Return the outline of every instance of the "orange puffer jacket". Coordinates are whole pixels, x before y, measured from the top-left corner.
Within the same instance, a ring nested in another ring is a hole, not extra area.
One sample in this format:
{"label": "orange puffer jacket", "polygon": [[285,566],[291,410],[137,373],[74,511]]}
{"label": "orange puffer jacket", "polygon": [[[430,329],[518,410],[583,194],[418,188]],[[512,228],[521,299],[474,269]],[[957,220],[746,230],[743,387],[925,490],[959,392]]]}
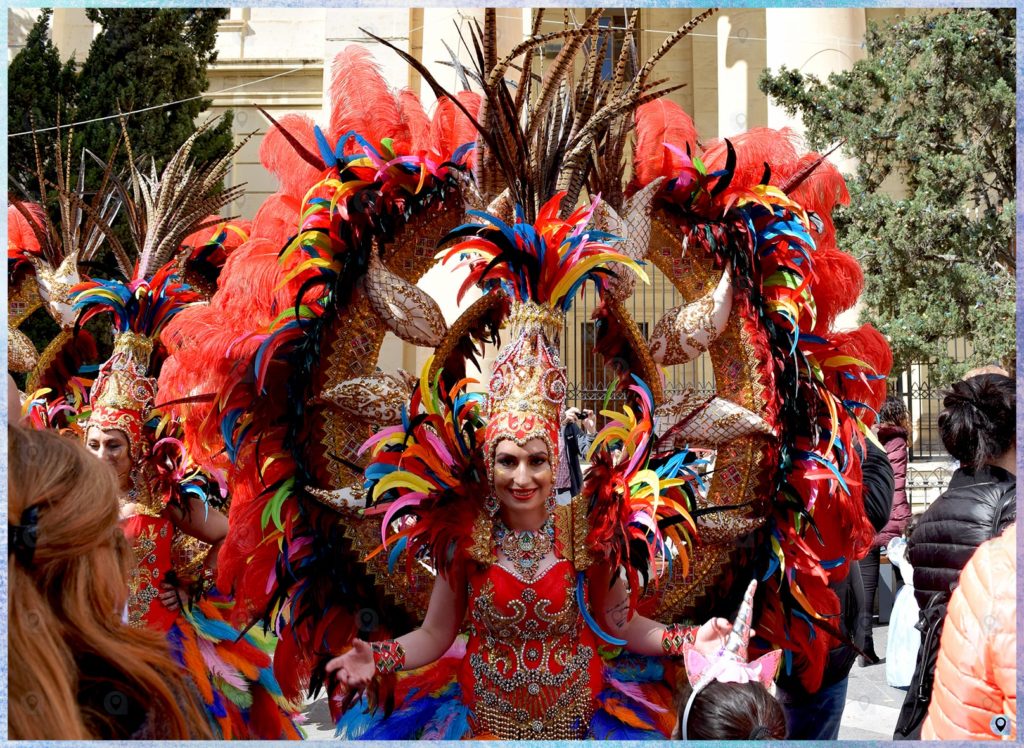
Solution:
{"label": "orange puffer jacket", "polygon": [[1016,738],[1016,614],[1015,596],[1016,574],[1016,527],[1014,523],[1000,536],[981,545],[969,561],[960,576],[959,585],[952,595],[943,629],[935,673],[934,687],[927,717],[922,728],[922,739],[978,740],[1003,738],[1012,740]]}

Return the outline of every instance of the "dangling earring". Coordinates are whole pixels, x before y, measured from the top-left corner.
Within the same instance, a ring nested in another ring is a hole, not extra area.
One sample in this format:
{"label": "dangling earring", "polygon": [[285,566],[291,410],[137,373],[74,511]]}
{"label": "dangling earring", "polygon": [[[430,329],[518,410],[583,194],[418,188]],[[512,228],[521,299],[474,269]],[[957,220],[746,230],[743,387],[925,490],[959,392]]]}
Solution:
{"label": "dangling earring", "polygon": [[484,507],[488,514],[493,518],[497,513],[500,507],[499,499],[492,493],[484,500]]}
{"label": "dangling earring", "polygon": [[553,514],[557,506],[556,495],[554,488],[553,488],[547,499],[546,502],[547,511],[549,515]]}

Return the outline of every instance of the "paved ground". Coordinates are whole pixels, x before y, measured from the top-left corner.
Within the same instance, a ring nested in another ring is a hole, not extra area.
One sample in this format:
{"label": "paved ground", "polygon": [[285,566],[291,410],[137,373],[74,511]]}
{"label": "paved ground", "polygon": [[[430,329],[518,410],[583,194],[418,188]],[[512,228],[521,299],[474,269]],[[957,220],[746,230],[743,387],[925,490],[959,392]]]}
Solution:
{"label": "paved ground", "polygon": [[[842,719],[839,738],[843,740],[857,740],[888,741],[892,739],[893,731],[905,693],[886,684],[884,659],[880,664],[867,667],[854,666],[850,676],[847,705]],[[307,723],[303,726],[309,739],[322,740],[334,740],[334,729],[329,717],[326,700],[322,698],[307,706]],[[884,658],[888,626],[875,626],[874,637],[876,652]]]}
{"label": "paved ground", "polygon": [[855,664],[851,672],[846,705],[841,724],[839,736],[840,740],[891,740],[898,715],[903,703],[905,692],[889,686],[886,681],[884,658],[888,629],[887,624],[874,628],[874,646],[882,662],[876,665],[864,667]]}

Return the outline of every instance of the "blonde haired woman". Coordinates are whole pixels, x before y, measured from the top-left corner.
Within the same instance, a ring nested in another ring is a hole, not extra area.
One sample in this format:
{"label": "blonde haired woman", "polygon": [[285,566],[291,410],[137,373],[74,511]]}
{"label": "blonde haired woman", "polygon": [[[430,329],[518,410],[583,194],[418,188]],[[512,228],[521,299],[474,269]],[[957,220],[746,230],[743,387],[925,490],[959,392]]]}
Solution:
{"label": "blonde haired woman", "polygon": [[165,639],[157,632],[128,626],[122,618],[128,595],[128,574],[135,564],[128,544],[118,525],[118,504],[113,474],[80,445],[53,433],[9,427],[8,557],[9,567],[9,738],[14,739],[208,739],[214,736],[180,669],[171,659]]}

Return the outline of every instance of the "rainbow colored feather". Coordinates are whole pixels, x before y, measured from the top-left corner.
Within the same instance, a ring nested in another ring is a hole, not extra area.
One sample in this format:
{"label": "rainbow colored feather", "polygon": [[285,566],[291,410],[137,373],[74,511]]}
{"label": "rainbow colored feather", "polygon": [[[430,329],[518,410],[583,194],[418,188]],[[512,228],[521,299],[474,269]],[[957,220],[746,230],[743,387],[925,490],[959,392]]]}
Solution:
{"label": "rainbow colored feather", "polygon": [[535,225],[526,223],[521,209],[517,207],[515,223],[510,227],[497,217],[480,211],[467,211],[484,223],[466,223],[449,232],[442,243],[459,240],[456,245],[438,255],[444,262],[467,255],[456,267],[468,266],[470,271],[458,294],[460,302],[467,289],[477,284],[501,288],[512,299],[524,303],[529,301],[565,312],[586,282],[592,282],[601,291],[614,263],[623,265],[648,283],[648,277],[637,262],[612,250],[608,243],[620,240],[608,233],[587,228],[600,198],[578,209],[565,219],[559,217],[558,210],[565,192],[555,195],[541,207]]}
{"label": "rainbow colored feather", "polygon": [[[652,392],[636,375],[630,388],[640,412],[626,404],[622,413],[606,409],[600,412],[611,421],[595,437],[589,452],[591,463],[582,492],[590,503],[591,529],[586,542],[590,551],[606,561],[614,575],[620,568],[625,569],[634,610],[644,588],[660,575],[655,571],[660,561],[683,564],[684,576],[689,568],[689,558],[697,537],[697,529],[691,513],[697,489],[705,488],[698,469],[706,464],[684,449],[666,458],[652,454],[655,437]],[[614,441],[622,444],[621,458],[613,464],[609,447]]]}
{"label": "rainbow colored feather", "polygon": [[149,279],[137,277],[126,283],[116,280],[94,279],[78,284],[72,289],[73,299],[73,309],[78,315],[79,325],[100,314],[111,312],[114,317],[114,327],[117,333],[132,332],[149,337],[157,337],[165,325],[188,304],[201,300],[201,296],[181,281],[177,274],[174,262],[170,262],[159,269]]}
{"label": "rainbow colored feather", "polygon": [[867,385],[882,376],[826,338],[808,331],[816,328],[818,310],[814,296],[817,252],[808,213],[783,190],[767,183],[767,169],[760,185],[731,185],[737,158],[731,142],[726,141],[726,167],[710,174],[700,161],[682,153],[683,173],[667,183],[657,201],[690,240],[690,251],[706,250],[731,267],[738,292],[748,297],[756,313],[763,317],[766,345],[765,358],[776,397],[767,410],[782,438],[778,448],[778,475],[759,565],[764,580],[774,576],[778,584],[768,585],[757,629],[773,644],[803,654],[811,665],[801,674],[808,688],[817,687],[832,637],[815,630],[835,631],[827,619],[838,612],[838,603],[828,581],[845,577],[849,562],[864,555],[874,534],[860,501],[860,458],[866,426],[857,417],[868,406],[844,395],[848,382]]}
{"label": "rainbow colored feather", "polygon": [[476,380],[462,379],[447,392],[441,383],[440,372],[429,382],[427,377],[433,360],[428,359],[401,423],[381,430],[364,444],[361,451],[370,450],[371,461],[365,470],[366,488],[374,506],[366,512],[381,515],[382,550],[390,543],[404,550],[409,565],[425,551],[442,573],[446,573],[456,560],[463,561],[470,538],[465,520],[472,524],[486,490],[486,476],[480,443],[485,425],[482,415],[483,394],[465,391]]}

